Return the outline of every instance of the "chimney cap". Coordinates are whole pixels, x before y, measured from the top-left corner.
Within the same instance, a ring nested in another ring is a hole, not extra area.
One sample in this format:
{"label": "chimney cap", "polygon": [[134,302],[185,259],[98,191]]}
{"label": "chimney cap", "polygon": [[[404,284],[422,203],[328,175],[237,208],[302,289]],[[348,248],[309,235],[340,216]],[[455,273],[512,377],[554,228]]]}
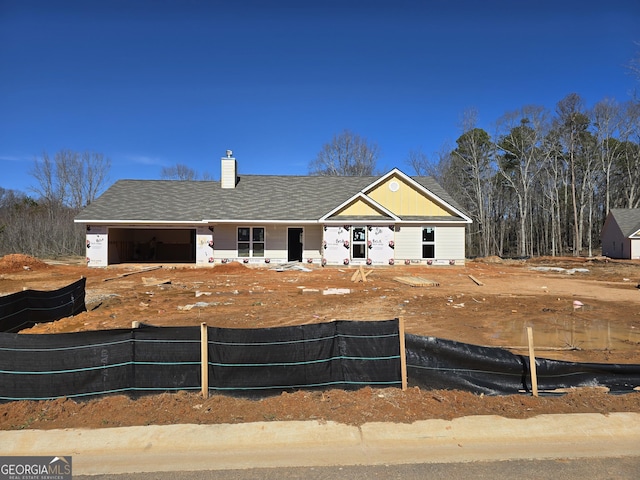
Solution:
{"label": "chimney cap", "polygon": [[231,158],[233,154],[233,151],[228,149],[226,151],[227,158]]}

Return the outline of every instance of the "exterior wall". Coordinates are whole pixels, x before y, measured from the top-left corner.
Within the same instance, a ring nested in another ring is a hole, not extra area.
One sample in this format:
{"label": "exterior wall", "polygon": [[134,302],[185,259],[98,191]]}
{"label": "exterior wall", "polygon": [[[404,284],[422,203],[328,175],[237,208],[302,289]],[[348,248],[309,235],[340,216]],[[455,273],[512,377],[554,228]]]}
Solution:
{"label": "exterior wall", "polygon": [[389,210],[400,216],[409,216],[413,215],[428,216],[447,216],[451,214],[427,197],[413,186],[407,183],[400,177],[393,175],[384,182],[379,185],[373,190],[367,194],[371,198]]}
{"label": "exterior wall", "polygon": [[265,263],[266,258],[272,263],[280,263],[287,262],[288,256],[288,228],[303,228],[303,259],[309,259],[318,264],[321,259],[322,229],[321,225],[244,225],[214,225],[214,238],[215,246],[213,252],[214,263],[219,263],[223,261],[245,261],[245,257],[239,259],[237,251],[237,228],[243,226],[256,226],[265,228],[265,257],[251,257],[246,259],[246,263]]}
{"label": "exterior wall", "polygon": [[422,226],[418,225],[404,225],[396,227],[396,239],[395,254],[397,259],[407,259],[412,260],[421,259],[422,253],[422,245],[421,240],[422,230]]}
{"label": "exterior wall", "polygon": [[602,244],[602,254],[611,258],[629,258],[630,252],[630,247],[628,239],[625,238],[620,229],[617,223],[613,217],[610,214],[607,218],[603,227],[601,238]]}
{"label": "exterior wall", "polygon": [[234,258],[237,254],[237,226],[233,225],[228,225],[214,225],[214,257],[217,261],[222,258]]}
{"label": "exterior wall", "polygon": [[434,264],[464,264],[465,260],[465,227],[456,225],[437,225],[421,224],[419,225],[403,225],[396,228],[396,240],[395,255],[396,261],[407,261],[412,262],[427,263],[428,259],[422,259],[422,228],[426,226],[431,226],[435,228],[435,258],[430,261]]}
{"label": "exterior wall", "polygon": [[316,263],[321,261],[322,255],[323,227],[320,225],[308,225],[304,227],[303,257],[305,259],[310,259]]}
{"label": "exterior wall", "polygon": [[[379,225],[360,225],[326,226],[323,233],[323,264],[332,265],[357,264],[380,265],[387,265],[394,261],[395,233],[393,225],[383,224]],[[365,258],[355,258],[353,251],[353,227],[362,227],[366,230],[365,251]]]}
{"label": "exterior wall", "polygon": [[213,264],[214,260],[214,248],[215,248],[213,231],[206,227],[200,226],[196,228],[196,265],[201,266]]}
{"label": "exterior wall", "polygon": [[108,228],[105,226],[91,226],[87,225],[86,242],[86,257],[87,265],[91,267],[107,267],[109,260],[109,241]]}
{"label": "exterior wall", "polygon": [[630,258],[633,259],[640,259],[640,238],[635,238],[631,240],[631,244],[630,249],[631,254]]}
{"label": "exterior wall", "polygon": [[340,212],[340,215],[351,216],[377,216],[381,214],[375,209],[361,200],[348,206]]}
{"label": "exterior wall", "polygon": [[269,258],[271,261],[278,262],[287,262],[287,225],[270,225],[265,228],[265,258]]}
{"label": "exterior wall", "polygon": [[464,261],[465,257],[465,226],[438,226],[436,229],[436,258],[444,260],[447,259],[458,261]]}
{"label": "exterior wall", "polygon": [[[254,264],[263,264],[267,258],[272,263],[286,262],[288,258],[288,228],[301,228],[303,232],[303,261],[331,265],[344,265],[346,260],[349,264],[386,265],[401,261],[416,263],[427,263],[422,257],[422,225],[408,225],[396,226],[385,224],[358,226],[366,229],[366,248],[363,259],[354,255],[353,225],[329,226],[315,225],[265,225],[265,257],[238,257],[237,246],[237,227],[242,226],[264,226],[260,225],[222,225],[210,226],[181,226],[177,228],[156,226],[152,228],[113,226],[89,226],[87,233],[87,264],[91,267],[101,267],[129,260],[118,255],[122,244],[132,248],[138,241],[143,242],[155,232],[162,232],[164,241],[174,240],[182,242],[181,238],[172,239],[175,235],[184,236],[188,231],[195,232],[195,264],[199,266],[209,266],[226,261],[241,261]],[[435,256],[433,263],[448,264],[452,261],[464,263],[465,226],[439,226],[435,227]],[[640,239],[635,242],[636,255],[640,257]]]}

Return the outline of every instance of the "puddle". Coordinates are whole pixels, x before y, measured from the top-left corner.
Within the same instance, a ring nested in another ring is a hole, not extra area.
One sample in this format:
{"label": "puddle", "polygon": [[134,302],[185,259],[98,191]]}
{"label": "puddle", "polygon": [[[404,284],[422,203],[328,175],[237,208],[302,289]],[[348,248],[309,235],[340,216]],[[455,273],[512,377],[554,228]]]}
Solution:
{"label": "puddle", "polygon": [[501,345],[513,347],[524,347],[528,346],[527,327],[533,327],[534,346],[538,349],[551,348],[567,348],[574,347],[587,350],[632,350],[640,348],[640,328],[614,326],[608,321],[573,319],[559,320],[550,324],[536,325],[531,321],[513,320],[495,326],[495,332],[491,337],[498,340]]}

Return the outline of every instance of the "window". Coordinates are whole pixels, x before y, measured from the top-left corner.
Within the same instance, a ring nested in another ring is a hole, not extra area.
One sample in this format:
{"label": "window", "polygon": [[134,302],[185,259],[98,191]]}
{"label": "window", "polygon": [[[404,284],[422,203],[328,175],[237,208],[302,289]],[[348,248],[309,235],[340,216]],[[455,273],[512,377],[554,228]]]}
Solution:
{"label": "window", "polygon": [[435,227],[423,227],[422,232],[422,258],[427,259],[431,259],[435,258]]}
{"label": "window", "polygon": [[238,227],[238,257],[264,257],[265,249],[265,229],[262,227]]}
{"label": "window", "polygon": [[352,258],[357,259],[365,259],[367,255],[366,228],[367,227],[354,227],[352,231]]}

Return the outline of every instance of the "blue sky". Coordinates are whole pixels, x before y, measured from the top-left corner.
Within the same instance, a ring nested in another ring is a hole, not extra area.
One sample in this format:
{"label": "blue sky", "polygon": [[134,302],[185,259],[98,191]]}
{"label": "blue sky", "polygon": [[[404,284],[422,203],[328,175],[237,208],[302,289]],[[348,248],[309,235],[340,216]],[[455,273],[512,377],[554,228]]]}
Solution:
{"label": "blue sky", "polygon": [[444,1],[377,0],[273,1],[0,0],[0,187],[28,192],[34,181],[29,174],[35,158],[64,149],[100,152],[111,158],[110,183],[122,178],[158,179],[162,168],[180,163],[219,179],[221,158],[227,148],[234,150],[241,174],[308,174],[308,164],[334,135],[348,129],[378,144],[382,153],[378,167],[382,172],[397,167],[412,175],[406,161],[409,150],[421,150],[430,157],[459,136],[462,112],[473,107],[479,112],[479,126],[492,132],[494,122],[503,114],[532,103],[552,109],[567,93],[580,93],[588,107],[607,96],[624,103],[640,85],[625,67],[640,49],[640,4],[637,0],[579,1]]}

